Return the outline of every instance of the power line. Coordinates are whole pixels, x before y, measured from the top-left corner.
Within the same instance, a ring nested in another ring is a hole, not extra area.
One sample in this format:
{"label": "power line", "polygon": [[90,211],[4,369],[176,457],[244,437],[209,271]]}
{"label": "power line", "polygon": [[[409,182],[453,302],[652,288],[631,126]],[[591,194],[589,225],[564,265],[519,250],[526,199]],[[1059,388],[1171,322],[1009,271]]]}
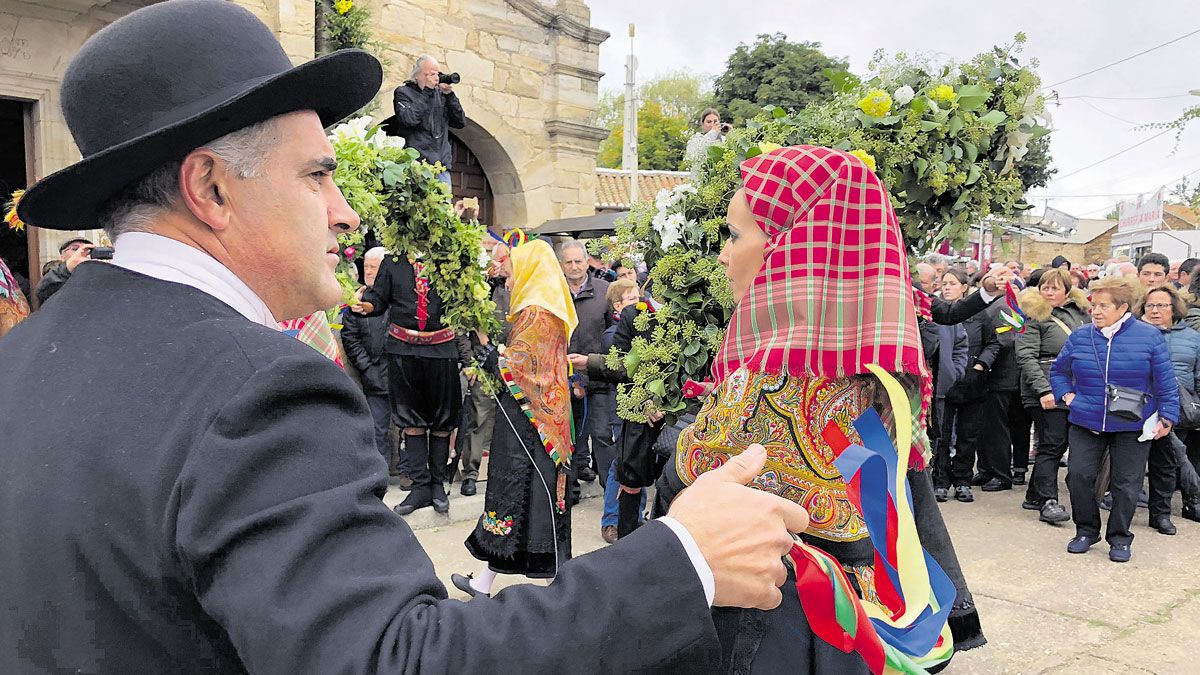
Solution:
{"label": "power line", "polygon": [[1142,126],[1139,124],[1110,113],[1102,109],[1083,98],[1081,102],[1085,105],[1106,116],[1117,121],[1134,126]]}
{"label": "power line", "polygon": [[1108,96],[1081,95],[1063,96],[1058,96],[1056,100],[1088,99],[1097,100],[1134,101],[1151,100],[1163,100],[1179,98],[1189,98],[1194,95],[1189,94],[1173,94],[1175,95],[1157,96],[1138,96],[1130,97]]}
{"label": "power line", "polygon": [[1180,41],[1193,35],[1200,33],[1200,28],[1191,32],[1119,60],[1083,73],[1049,85],[1045,85],[1044,89],[1050,89],[1112,67],[1128,61],[1161,48]]}
{"label": "power line", "polygon": [[1064,175],[1055,177],[1054,180],[1062,180],[1078,174],[1110,160],[1160,137],[1175,129],[1168,128],[1163,130],[1156,134],[1133,145],[1086,166]]}

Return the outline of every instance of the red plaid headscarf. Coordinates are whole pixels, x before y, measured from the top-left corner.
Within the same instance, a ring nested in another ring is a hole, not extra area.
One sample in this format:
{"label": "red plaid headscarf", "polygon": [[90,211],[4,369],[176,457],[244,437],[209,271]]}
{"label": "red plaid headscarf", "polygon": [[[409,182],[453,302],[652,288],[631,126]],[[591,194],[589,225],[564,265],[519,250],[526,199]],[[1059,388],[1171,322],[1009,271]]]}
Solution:
{"label": "red plaid headscarf", "polygon": [[886,191],[875,174],[857,157],[837,150],[807,146],[781,148],[743,161],[740,166],[746,197],[759,227],[768,237],[763,266],[737,307],[722,347],[714,361],[713,374],[718,383],[742,365],[753,371],[804,376],[843,377],[867,372],[864,364],[873,363],[892,372],[917,374],[928,392],[931,381],[922,353],[915,300],[902,235]]}

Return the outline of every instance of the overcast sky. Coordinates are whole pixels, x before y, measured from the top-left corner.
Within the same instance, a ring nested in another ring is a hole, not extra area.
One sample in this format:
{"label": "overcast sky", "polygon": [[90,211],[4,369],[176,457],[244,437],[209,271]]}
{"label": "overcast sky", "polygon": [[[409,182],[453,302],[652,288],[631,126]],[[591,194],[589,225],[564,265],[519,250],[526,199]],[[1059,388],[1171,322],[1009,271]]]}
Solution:
{"label": "overcast sky", "polygon": [[[1018,30],[1027,34],[1024,57],[1040,59],[1039,75],[1048,86],[1200,29],[1200,3],[1196,0],[1005,0],[989,3],[916,0],[901,3],[870,0],[819,3],[800,0],[758,0],[754,2],[713,2],[709,0],[592,0],[592,24],[613,34],[601,47],[602,92],[623,87],[624,60],[629,48],[627,24],[637,24],[638,79],[682,69],[715,76],[724,70],[726,60],[739,42],[752,43],[758,33],[783,32],[793,41],[819,41],[827,54],[848,58],[852,71],[863,74],[874,50],[929,52],[961,62],[996,44],[1007,44]],[[1200,37],[1199,33],[1126,62],[1053,88],[1063,97],[1084,95],[1049,106],[1053,118],[1052,151],[1060,175],[1046,188],[1032,192],[1039,214],[1046,203],[1080,217],[1102,217],[1122,193],[1148,192],[1190,173],[1192,186],[1200,179],[1200,120],[1193,124],[1172,156],[1173,131],[1072,177],[1067,175],[1160,132],[1134,129],[1138,124],[1175,119],[1187,105],[1200,104],[1200,97],[1187,96],[1189,90],[1200,89]],[[1099,97],[1174,97],[1151,100],[1114,100]]]}

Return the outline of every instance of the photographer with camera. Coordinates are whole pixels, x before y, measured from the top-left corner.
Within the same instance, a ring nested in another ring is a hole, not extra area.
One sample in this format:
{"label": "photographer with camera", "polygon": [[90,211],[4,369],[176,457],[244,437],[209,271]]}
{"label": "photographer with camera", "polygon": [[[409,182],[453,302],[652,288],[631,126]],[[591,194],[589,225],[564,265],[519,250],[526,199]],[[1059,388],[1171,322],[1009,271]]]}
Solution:
{"label": "photographer with camera", "polygon": [[701,130],[690,138],[686,147],[685,162],[687,168],[695,174],[706,156],[709,148],[713,145],[724,142],[725,136],[732,128],[730,124],[721,121],[718,111],[713,108],[707,108],[700,114]]}
{"label": "photographer with camera", "polygon": [[59,263],[46,272],[39,282],[35,290],[35,295],[40,306],[44,303],[65,284],[80,263],[90,259],[112,259],[112,249],[108,247],[96,247],[89,239],[78,237],[66,241],[60,247],[60,259]]}
{"label": "photographer with camera", "polygon": [[459,83],[458,73],[443,74],[437,61],[432,56],[422,55],[416,60],[410,79],[394,90],[395,123],[392,127],[395,134],[404,137],[407,146],[416,149],[424,160],[430,163],[440,162],[445,170],[436,177],[450,185],[449,167],[452,161],[452,153],[447,128],[462,129],[465,125],[465,115],[459,99],[453,91],[453,85]]}

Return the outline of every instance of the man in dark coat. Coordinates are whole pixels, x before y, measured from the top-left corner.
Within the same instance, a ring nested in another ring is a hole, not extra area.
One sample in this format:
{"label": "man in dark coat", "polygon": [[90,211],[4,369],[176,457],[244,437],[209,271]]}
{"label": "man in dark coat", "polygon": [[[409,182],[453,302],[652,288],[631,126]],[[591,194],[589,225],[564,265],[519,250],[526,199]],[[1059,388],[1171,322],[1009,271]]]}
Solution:
{"label": "man in dark coat", "polygon": [[[385,316],[364,317],[347,311],[343,317],[342,341],[348,358],[360,374],[363,392],[367,399],[375,426],[375,443],[385,461],[390,463],[391,451],[389,440],[389,430],[392,412],[389,400],[388,365],[386,350],[388,335],[388,322]],[[386,252],[381,246],[369,250],[364,257],[364,282],[369,286],[373,284]]]}
{"label": "man in dark coat", "polygon": [[713,672],[719,657],[710,606],[777,607],[786,570],[780,559],[808,521],[803,509],[746,486],[765,463],[765,451],[754,448],[701,479],[678,499],[667,518],[643,527],[624,541],[566,563],[550,587],[521,585],[469,603],[451,600],[408,525],[382,504],[387,472],[375,446],[366,400],[342,370],[313,349],[276,331],[274,325],[338,303],[336,234],[357,228],[359,220],[331,179],[337,165],[324,128],[359,109],[377,93],[383,70],[369,53],[348,49],[293,67],[271,30],[246,9],[224,0],[172,0],[137,10],[93,35],[66,69],[60,100],[83,159],[31,187],[18,208],[30,226],[66,230],[85,222],[101,224],[117,244],[113,263],[84,262],[48,306],[0,339],[0,629],[0,672],[174,673],[501,672],[517,662],[530,672]]}
{"label": "man in dark coat", "polygon": [[60,261],[46,272],[42,277],[36,287],[35,292],[39,305],[43,304],[67,282],[78,265],[89,258],[91,250],[94,246],[90,240],[83,238],[74,238],[66,241],[59,247]]}
{"label": "man in dark coat", "polygon": [[439,83],[439,63],[432,56],[424,55],[416,60],[410,79],[395,89],[393,98],[395,117],[385,121],[392,133],[404,137],[407,146],[420,151],[421,158],[430,163],[440,162],[446,171],[438,177],[449,184],[448,171],[452,163],[452,152],[449,139],[449,128],[462,129],[465,125],[465,115],[460,101],[453,91],[453,84]]}
{"label": "man in dark coat", "polygon": [[[572,465],[579,480],[591,481],[596,479],[598,473],[590,467],[594,458],[597,471],[606,471],[616,455],[610,422],[614,405],[607,383],[589,380],[586,372],[577,370],[572,388],[576,444]],[[558,250],[559,259],[572,294],[579,323],[570,340],[568,352],[574,354],[591,354],[600,352],[601,338],[609,326],[609,308],[606,298],[609,282],[592,276],[589,272],[588,255],[585,245],[577,240],[569,240],[560,244]]]}

